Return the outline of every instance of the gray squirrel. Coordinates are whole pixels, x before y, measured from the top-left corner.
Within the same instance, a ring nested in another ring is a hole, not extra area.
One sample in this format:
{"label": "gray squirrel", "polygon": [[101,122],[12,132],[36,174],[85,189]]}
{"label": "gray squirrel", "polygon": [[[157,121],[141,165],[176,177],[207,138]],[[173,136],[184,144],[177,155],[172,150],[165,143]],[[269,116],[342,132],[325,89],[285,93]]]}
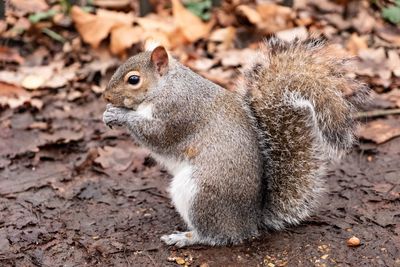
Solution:
{"label": "gray squirrel", "polygon": [[[163,46],[157,46],[130,58],[116,70],[104,93],[104,97],[109,103],[103,116],[106,126],[124,126],[140,145],[149,149],[153,157],[173,175],[169,190],[174,205],[187,226],[188,232],[177,232],[160,237],[166,244],[181,247],[197,244],[214,245],[236,244],[260,234],[267,229],[279,230],[291,225],[295,225],[307,218],[316,206],[323,187],[322,181],[327,163],[336,159],[353,145],[355,124],[351,115],[355,109],[354,103],[362,103],[365,89],[362,84],[345,76],[344,58],[338,56],[319,39],[286,42],[273,38],[263,44],[249,68],[245,70],[234,92],[229,91],[200,76],[171,57]],[[345,97],[343,92],[357,92],[351,97]]]}

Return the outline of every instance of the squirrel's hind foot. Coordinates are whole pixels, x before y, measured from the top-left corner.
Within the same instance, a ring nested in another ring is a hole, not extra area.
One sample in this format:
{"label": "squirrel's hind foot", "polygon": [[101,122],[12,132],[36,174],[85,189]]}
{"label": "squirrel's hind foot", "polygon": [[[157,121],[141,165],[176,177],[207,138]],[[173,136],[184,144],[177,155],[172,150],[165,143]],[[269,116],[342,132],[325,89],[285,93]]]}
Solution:
{"label": "squirrel's hind foot", "polygon": [[174,245],[178,247],[183,247],[193,245],[197,243],[198,243],[198,239],[194,232],[190,231],[186,232],[176,232],[172,234],[167,235],[163,235],[161,238],[162,241],[168,245]]}

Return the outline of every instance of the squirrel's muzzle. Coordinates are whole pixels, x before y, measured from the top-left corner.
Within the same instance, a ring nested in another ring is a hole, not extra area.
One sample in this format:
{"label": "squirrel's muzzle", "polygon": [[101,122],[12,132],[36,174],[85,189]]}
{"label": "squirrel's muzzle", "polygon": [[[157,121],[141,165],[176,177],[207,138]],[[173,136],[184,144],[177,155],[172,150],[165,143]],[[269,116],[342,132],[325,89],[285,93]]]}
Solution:
{"label": "squirrel's muzzle", "polygon": [[112,98],[109,92],[107,91],[106,90],[103,94],[103,98],[108,102],[110,103],[112,100]]}

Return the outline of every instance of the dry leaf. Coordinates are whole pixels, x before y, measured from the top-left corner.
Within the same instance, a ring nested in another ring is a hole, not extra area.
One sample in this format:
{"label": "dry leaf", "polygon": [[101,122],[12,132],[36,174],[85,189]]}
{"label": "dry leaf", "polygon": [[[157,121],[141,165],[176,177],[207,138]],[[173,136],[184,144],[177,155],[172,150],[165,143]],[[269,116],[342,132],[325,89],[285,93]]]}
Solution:
{"label": "dry leaf", "polygon": [[378,95],[380,99],[382,99],[386,101],[388,101],[395,104],[395,106],[400,108],[400,89],[394,89],[386,93]]}
{"label": "dry leaf", "polygon": [[364,34],[371,33],[371,32],[374,28],[376,24],[376,20],[373,16],[369,14],[368,9],[360,9],[360,10],[355,18],[351,21],[353,26],[359,33]]}
{"label": "dry leaf", "polygon": [[396,77],[400,77],[400,57],[398,52],[394,50],[390,50],[389,52],[388,50],[388,66],[389,68],[393,73]]}
{"label": "dry leaf", "polygon": [[98,7],[113,8],[120,8],[124,7],[128,5],[133,1],[129,0],[93,0],[93,5],[100,6]]}
{"label": "dry leaf", "polygon": [[104,169],[111,168],[112,168],[117,171],[123,171],[129,168],[129,167],[132,163],[132,160],[133,152],[130,150],[125,149],[116,147],[105,146],[104,148],[98,148],[98,151],[99,155],[95,160],[95,162],[100,164]]}
{"label": "dry leaf", "polygon": [[136,21],[145,31],[141,37],[144,43],[149,40],[155,40],[161,44],[168,48],[172,48],[187,42],[186,38],[182,32],[171,18],[160,17],[153,14],[151,14],[143,18],[137,18]]}
{"label": "dry leaf", "polygon": [[216,56],[216,58],[221,60],[222,65],[226,67],[246,66],[250,63],[251,59],[257,56],[257,52],[255,50],[248,48],[244,48],[246,49],[236,49],[224,51],[219,52]]}
{"label": "dry leaf", "polygon": [[0,106],[9,106],[10,108],[14,108],[18,107],[31,100],[31,96],[30,93],[20,87],[0,82]]}
{"label": "dry leaf", "polygon": [[380,120],[375,120],[367,123],[358,128],[357,134],[360,138],[373,141],[378,144],[383,143],[395,137],[400,136],[400,121],[397,119],[378,119]]}
{"label": "dry leaf", "polygon": [[8,62],[21,64],[24,63],[24,58],[21,57],[18,50],[5,46],[0,46],[0,62]]}
{"label": "dry leaf", "polygon": [[43,11],[48,10],[49,7],[45,0],[10,0],[10,4],[15,7],[15,8],[24,12],[31,13]]}
{"label": "dry leaf", "polygon": [[237,12],[241,15],[245,17],[251,23],[255,25],[257,25],[262,22],[262,18],[258,12],[254,9],[246,5],[239,5],[236,9]]}
{"label": "dry leaf", "polygon": [[112,30],[113,28],[124,25],[132,25],[134,20],[132,13],[127,13],[98,9],[96,15],[90,14],[84,11],[80,8],[74,5],[71,10],[71,16],[75,24],[78,31],[82,37],[85,42],[89,43],[92,47],[97,48],[102,40],[106,38]]}
{"label": "dry leaf", "polygon": [[80,67],[80,64],[78,63],[65,67],[63,62],[52,62],[51,64],[46,66],[24,67],[20,67],[18,72],[6,71],[0,71],[0,82],[4,82],[18,86],[21,86],[27,89],[34,90],[40,88],[59,88],[64,86],[71,80],[75,79],[77,71]]}
{"label": "dry leaf", "polygon": [[307,39],[308,35],[307,29],[303,26],[298,27],[277,32],[276,35],[279,39],[289,42],[290,42],[297,38],[300,40],[304,40]]}
{"label": "dry leaf", "polygon": [[400,47],[400,29],[394,26],[388,26],[386,27],[381,27],[376,30],[377,35],[383,39],[399,47]]}
{"label": "dry leaf", "polygon": [[349,39],[347,43],[346,47],[351,54],[356,55],[358,54],[360,50],[367,49],[368,47],[367,41],[367,37],[360,37],[357,33],[353,33]]}
{"label": "dry leaf", "polygon": [[212,59],[206,58],[201,58],[199,59],[198,59],[189,63],[190,67],[194,69],[194,70],[201,71],[206,71],[210,69],[216,62],[217,61]]}
{"label": "dry leaf", "polygon": [[386,54],[384,49],[385,48],[381,47],[377,49],[366,49],[359,51],[359,56],[361,61],[357,62],[357,66],[358,66],[355,70],[356,73],[360,75],[366,75],[371,77],[378,76],[383,80],[389,80],[391,76],[391,70],[389,69],[388,62],[386,58]]}
{"label": "dry leaf", "polygon": [[293,20],[295,19],[295,15],[292,9],[288,7],[270,3],[261,3],[257,5],[257,11],[260,15],[262,19],[258,25],[256,26],[266,33],[273,33],[293,27]]}
{"label": "dry leaf", "polygon": [[112,30],[111,35],[111,39],[110,48],[112,53],[115,54],[120,55],[124,54],[124,53],[126,49],[131,47],[132,45],[140,42],[142,34],[143,34],[143,29],[139,27],[134,27],[130,25],[122,25]]}
{"label": "dry leaf", "polygon": [[42,86],[45,82],[45,80],[42,76],[34,75],[29,75],[25,77],[21,82],[22,87],[27,88],[25,89],[35,90]]}
{"label": "dry leaf", "polygon": [[236,29],[233,27],[229,27],[225,28],[221,28],[216,30],[212,32],[209,38],[209,41],[218,42],[222,43],[222,48],[225,49],[229,49],[233,47],[233,43],[236,33]]}
{"label": "dry leaf", "polygon": [[202,38],[207,37],[212,27],[213,23],[211,20],[209,23],[204,23],[201,19],[186,9],[184,7],[179,0],[172,0],[172,7],[174,20],[176,24],[182,32],[183,34],[189,42],[194,42]]}

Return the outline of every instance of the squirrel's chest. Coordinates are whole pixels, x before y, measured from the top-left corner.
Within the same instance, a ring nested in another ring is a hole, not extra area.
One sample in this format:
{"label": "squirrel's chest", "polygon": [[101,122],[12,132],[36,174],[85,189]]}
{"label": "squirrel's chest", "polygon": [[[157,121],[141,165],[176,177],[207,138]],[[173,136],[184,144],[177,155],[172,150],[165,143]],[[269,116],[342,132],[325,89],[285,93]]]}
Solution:
{"label": "squirrel's chest", "polygon": [[166,167],[166,168],[173,176],[169,189],[170,196],[175,207],[189,227],[191,227],[191,221],[189,216],[191,207],[193,203],[194,198],[198,190],[197,184],[193,178],[193,167],[188,162],[175,160],[175,159],[163,156],[153,154],[152,156],[162,165]]}

